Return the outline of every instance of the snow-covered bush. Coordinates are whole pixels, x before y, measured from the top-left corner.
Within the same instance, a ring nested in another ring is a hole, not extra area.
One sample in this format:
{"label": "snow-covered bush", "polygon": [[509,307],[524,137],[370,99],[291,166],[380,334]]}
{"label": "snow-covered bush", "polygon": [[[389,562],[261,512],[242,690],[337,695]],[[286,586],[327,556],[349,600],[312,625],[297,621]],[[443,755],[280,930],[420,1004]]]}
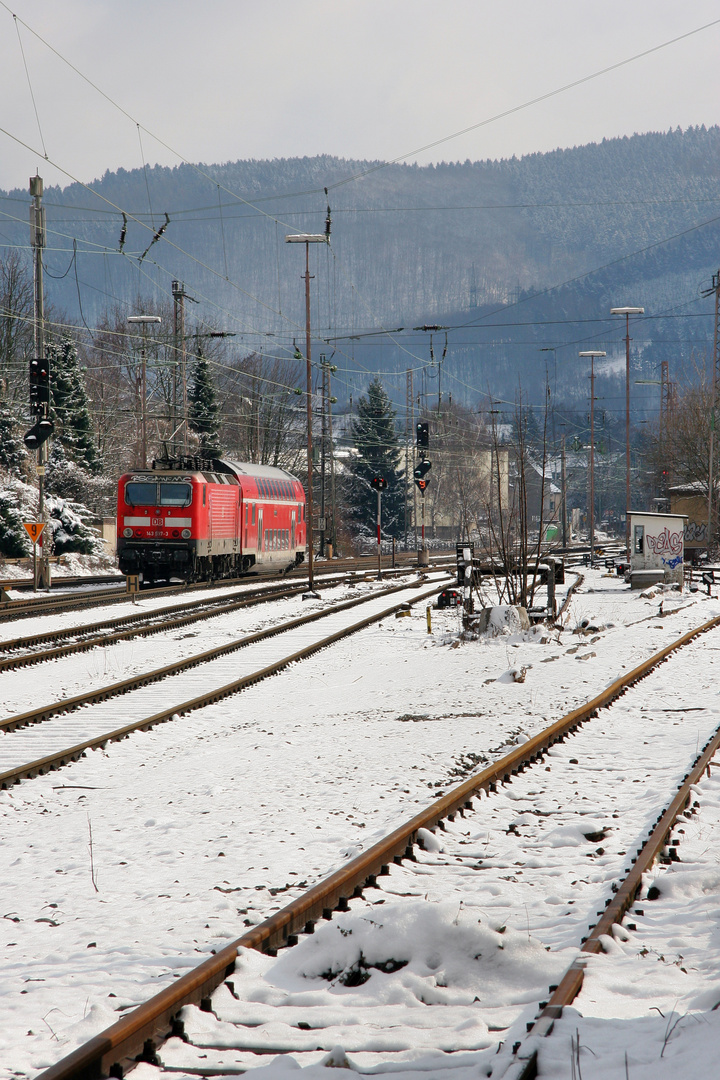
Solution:
{"label": "snow-covered bush", "polygon": [[3,484],[0,488],[0,557],[11,558],[23,557],[32,554],[32,543],[23,523],[26,518],[21,509],[20,500],[14,486],[7,486]]}
{"label": "snow-covered bush", "polygon": [[50,494],[90,507],[98,514],[114,511],[115,483],[101,474],[93,474],[68,457],[62,443],[58,440],[53,440],[46,471],[46,491]]}
{"label": "snow-covered bush", "polygon": [[89,524],[90,513],[85,505],[52,494],[46,500],[46,507],[49,517],[48,525],[52,535],[53,553],[57,555],[72,552],[90,555],[102,554],[105,549],[98,531]]}
{"label": "snow-covered bush", "polygon": [[[91,524],[93,516],[88,507],[81,503],[55,495],[47,495],[45,502],[47,525],[45,536],[45,549],[48,554],[61,554],[72,552],[88,555],[103,554],[105,549],[99,533]],[[22,522],[38,521],[38,489],[13,476],[0,472],[0,557],[15,558],[32,555],[33,545]]]}

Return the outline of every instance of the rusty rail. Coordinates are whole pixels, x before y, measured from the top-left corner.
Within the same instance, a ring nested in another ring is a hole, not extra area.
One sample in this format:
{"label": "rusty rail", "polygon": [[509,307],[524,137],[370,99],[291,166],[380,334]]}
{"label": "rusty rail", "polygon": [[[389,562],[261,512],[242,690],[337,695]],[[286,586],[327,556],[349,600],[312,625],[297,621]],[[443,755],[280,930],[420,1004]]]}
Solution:
{"label": "rusty rail", "polygon": [[[411,856],[419,828],[431,828],[441,820],[472,808],[472,799],[495,790],[498,783],[508,782],[512,775],[538,759],[551,746],[613,702],[632,685],[649,674],[673,652],[720,624],[719,616],[686,633],[617,680],[584,705],[572,711],[486,769],[468,779],[339,870],[191,971],[42,1074],[37,1080],[101,1080],[114,1067],[116,1076],[123,1076],[122,1069],[142,1060],[151,1060],[158,1040],[182,1029],[177,1015],[183,1006],[201,1002],[232,973],[239,949],[248,947],[271,953],[279,947],[296,943],[298,932],[312,932],[314,922],[341,907],[386,873],[390,863]],[[522,1080],[531,1080],[535,1073],[522,1073]],[[616,911],[608,905],[607,918]]]}
{"label": "rusty rail", "polygon": [[[147,730],[156,725],[227,698],[303,659],[339,640],[368,626],[405,606],[405,600],[378,614],[369,616],[246,676],[194,698],[118,728],[0,774],[0,790],[25,779],[41,775],[76,760],[87,750],[105,746],[107,742],[117,741],[136,731]],[[183,661],[96,691],[65,700],[43,710],[17,715],[0,722],[0,730],[11,730],[31,722],[39,722],[51,715],[119,694],[236,650],[244,646],[339,612],[414,587],[401,585],[368,596],[354,599],[250,635],[229,645],[216,648]],[[444,587],[439,583],[407,603],[416,603],[433,595]]]}

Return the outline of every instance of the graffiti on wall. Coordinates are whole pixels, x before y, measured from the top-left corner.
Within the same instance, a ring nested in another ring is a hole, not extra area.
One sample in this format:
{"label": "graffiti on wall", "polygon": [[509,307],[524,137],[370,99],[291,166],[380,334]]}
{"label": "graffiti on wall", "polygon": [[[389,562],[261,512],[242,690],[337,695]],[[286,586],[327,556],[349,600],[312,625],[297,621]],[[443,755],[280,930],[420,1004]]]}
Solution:
{"label": "graffiti on wall", "polygon": [[658,536],[646,535],[646,542],[648,549],[653,553],[661,556],[666,555],[682,557],[683,547],[683,535],[682,531],[672,532],[672,534],[666,526]]}
{"label": "graffiti on wall", "polygon": [[683,531],[671,532],[667,527],[657,536],[646,535],[646,543],[649,551],[656,555],[660,556],[663,565],[673,569],[683,562]]}
{"label": "graffiti on wall", "polygon": [[684,530],[684,536],[686,544],[699,544],[703,545],[706,543],[707,531],[707,522],[702,523],[698,522],[688,521]]}

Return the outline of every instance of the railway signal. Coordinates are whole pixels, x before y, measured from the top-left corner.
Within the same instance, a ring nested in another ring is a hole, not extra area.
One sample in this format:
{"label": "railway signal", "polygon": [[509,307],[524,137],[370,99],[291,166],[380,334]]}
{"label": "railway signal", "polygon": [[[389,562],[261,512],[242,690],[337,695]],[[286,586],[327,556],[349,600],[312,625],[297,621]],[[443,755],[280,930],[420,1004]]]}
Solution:
{"label": "railway signal", "polygon": [[416,444],[419,449],[429,449],[429,422],[418,422],[416,426]]}
{"label": "railway signal", "polygon": [[417,465],[414,470],[413,475],[416,481],[418,480],[422,480],[431,469],[433,464],[427,459],[422,459]]}
{"label": "railway signal", "polygon": [[371,485],[377,492],[377,545],[378,567],[378,580],[381,580],[381,507],[382,491],[386,490],[388,486],[387,479],[381,476],[374,476],[371,481]]}
{"label": "railway signal", "polygon": [[423,496],[424,497],[428,482],[424,479],[420,478],[416,478],[415,483],[417,487]]}

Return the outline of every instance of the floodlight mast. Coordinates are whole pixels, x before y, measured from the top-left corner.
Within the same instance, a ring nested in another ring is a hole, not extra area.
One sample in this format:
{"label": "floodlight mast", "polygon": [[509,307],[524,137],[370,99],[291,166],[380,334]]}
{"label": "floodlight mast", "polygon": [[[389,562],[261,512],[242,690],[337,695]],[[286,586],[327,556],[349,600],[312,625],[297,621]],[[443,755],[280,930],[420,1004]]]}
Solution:
{"label": "floodlight mast", "polygon": [[304,277],[305,285],[306,321],[306,402],[307,424],[307,483],[306,528],[308,551],[308,569],[309,595],[314,593],[313,521],[312,468],[312,391],[310,281],[312,276],[309,271],[309,247],[311,243],[329,243],[330,233],[330,212],[329,206],[325,233],[317,234],[301,233],[285,235],[286,243],[304,243],[306,247],[306,267]]}
{"label": "floodlight mast", "polygon": [[625,315],[626,319],[626,540],[627,558],[630,558],[630,511],[631,505],[630,482],[630,351],[629,316],[633,314],[644,314],[645,307],[627,306],[625,307],[614,307],[610,309],[610,315]]}
{"label": "floodlight mast", "polygon": [[581,351],[578,355],[582,357],[587,357],[591,358],[590,391],[590,452],[589,475],[589,499],[590,567],[594,565],[595,546],[594,487],[594,458],[595,454],[594,441],[594,359],[606,357],[606,352],[593,350]]}

